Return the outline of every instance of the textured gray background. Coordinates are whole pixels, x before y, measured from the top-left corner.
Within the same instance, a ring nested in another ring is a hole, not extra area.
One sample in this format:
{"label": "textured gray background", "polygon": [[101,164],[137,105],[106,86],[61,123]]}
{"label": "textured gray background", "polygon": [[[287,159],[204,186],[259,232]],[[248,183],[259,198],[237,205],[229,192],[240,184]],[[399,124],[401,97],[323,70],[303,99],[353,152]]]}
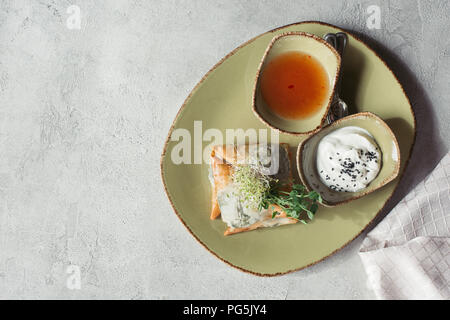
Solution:
{"label": "textured gray background", "polygon": [[[224,264],[201,247],[185,229],[173,213],[162,187],[159,170],[159,159],[167,132],[182,102],[201,77],[220,59],[243,42],[272,28],[304,20],[320,20],[357,32],[385,59],[398,75],[413,103],[418,117],[418,140],[408,171],[388,209],[425,175],[449,147],[450,95],[450,40],[448,36],[450,1],[300,1],[14,1],[2,0],[0,4],[0,298],[150,298],[154,299],[185,298],[365,299],[374,297],[366,285],[366,277],[357,253],[362,236],[334,256],[308,269],[277,278],[260,278],[240,272]],[[66,286],[66,267],[72,264],[80,266],[82,281],[81,290],[69,290]],[[72,3],[81,7],[81,30],[70,30],[66,27],[67,9]],[[366,8],[373,4],[381,6],[381,30],[368,30]]]}

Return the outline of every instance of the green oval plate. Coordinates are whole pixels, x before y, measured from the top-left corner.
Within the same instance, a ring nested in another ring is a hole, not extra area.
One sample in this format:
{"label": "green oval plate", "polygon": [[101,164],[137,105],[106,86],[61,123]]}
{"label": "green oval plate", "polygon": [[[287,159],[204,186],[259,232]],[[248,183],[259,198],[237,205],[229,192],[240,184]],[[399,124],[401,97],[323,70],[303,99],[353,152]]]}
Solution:
{"label": "green oval plate", "polygon": [[[226,263],[243,271],[263,276],[279,275],[304,268],[322,260],[340,249],[357,237],[379,213],[396,188],[399,178],[373,193],[344,205],[333,208],[320,207],[313,222],[307,225],[299,224],[257,230],[225,237],[223,233],[226,226],[220,219],[211,221],[209,217],[211,192],[208,177],[208,164],[174,164],[171,160],[171,151],[178,142],[170,140],[173,130],[185,127],[194,138],[194,121],[202,120],[203,129],[216,128],[223,132],[228,128],[266,128],[252,112],[252,91],[258,66],[266,48],[274,36],[288,31],[305,31],[321,37],[326,33],[344,31],[336,27],[318,22],[304,22],[275,29],[256,37],[231,52],[208,72],[189,95],[180,110],[170,130],[161,159],[162,180],[169,199],[177,215],[188,230],[205,248]],[[404,170],[415,139],[415,117],[409,101],[400,84],[392,72],[376,53],[346,30],[349,35],[349,41],[343,61],[343,98],[350,106],[351,113],[370,111],[382,118],[391,127],[400,145],[402,161],[400,175]],[[280,134],[280,141],[288,143],[295,148],[304,137]],[[210,142],[203,142],[204,147]]]}

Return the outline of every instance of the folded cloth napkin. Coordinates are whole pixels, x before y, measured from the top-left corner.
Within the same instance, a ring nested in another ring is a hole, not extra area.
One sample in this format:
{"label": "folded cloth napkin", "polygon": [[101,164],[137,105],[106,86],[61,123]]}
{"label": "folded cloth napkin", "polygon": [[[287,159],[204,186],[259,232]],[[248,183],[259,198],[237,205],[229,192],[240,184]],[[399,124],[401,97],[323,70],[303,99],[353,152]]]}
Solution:
{"label": "folded cloth napkin", "polygon": [[374,291],[378,299],[450,299],[450,153],[447,153],[430,175],[421,182],[369,233],[363,242],[359,253],[368,277],[368,284]]}

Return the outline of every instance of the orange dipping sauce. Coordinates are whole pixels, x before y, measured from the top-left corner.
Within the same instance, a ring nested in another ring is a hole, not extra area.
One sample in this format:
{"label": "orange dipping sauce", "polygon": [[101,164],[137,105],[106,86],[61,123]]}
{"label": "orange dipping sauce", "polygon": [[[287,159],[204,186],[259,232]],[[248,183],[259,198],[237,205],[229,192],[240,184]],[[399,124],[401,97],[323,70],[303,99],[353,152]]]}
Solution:
{"label": "orange dipping sauce", "polygon": [[267,63],[261,75],[260,85],[262,96],[269,107],[275,114],[283,118],[290,119],[302,119],[314,115],[324,105],[329,93],[329,81],[328,76],[324,68],[318,60],[310,55],[297,51],[291,51],[276,57]]}

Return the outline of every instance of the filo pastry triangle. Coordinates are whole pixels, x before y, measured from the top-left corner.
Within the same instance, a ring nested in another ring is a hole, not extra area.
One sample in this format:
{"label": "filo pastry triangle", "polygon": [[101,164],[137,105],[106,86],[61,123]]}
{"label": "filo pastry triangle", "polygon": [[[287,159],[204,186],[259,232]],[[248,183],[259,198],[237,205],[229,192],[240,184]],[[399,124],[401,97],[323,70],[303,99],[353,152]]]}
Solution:
{"label": "filo pastry triangle", "polygon": [[[253,230],[265,227],[272,227],[295,223],[299,220],[287,216],[285,212],[277,205],[273,204],[269,205],[267,209],[260,209],[246,205],[243,195],[239,194],[236,184],[233,180],[233,174],[238,166],[255,166],[264,169],[271,168],[277,171],[266,170],[269,177],[276,180],[282,184],[288,186],[292,186],[292,173],[290,156],[288,144],[280,143],[282,144],[220,145],[214,146],[211,153],[211,158],[210,179],[212,187],[212,205],[210,218],[215,219],[221,216],[222,220],[228,225],[224,235],[230,235]],[[272,217],[274,211],[279,211],[276,216]],[[274,167],[274,161],[278,162]]]}

